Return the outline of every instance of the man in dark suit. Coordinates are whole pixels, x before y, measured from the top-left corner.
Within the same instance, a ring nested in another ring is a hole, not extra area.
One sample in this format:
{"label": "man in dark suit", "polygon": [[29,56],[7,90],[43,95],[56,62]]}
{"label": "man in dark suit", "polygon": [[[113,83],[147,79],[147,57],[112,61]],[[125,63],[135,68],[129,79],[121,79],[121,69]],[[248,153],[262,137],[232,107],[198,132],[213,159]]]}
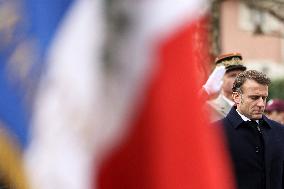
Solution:
{"label": "man in dark suit", "polygon": [[236,105],[232,108],[226,117],[215,124],[222,125],[226,136],[236,178],[237,185],[239,189],[284,189],[284,183],[284,127],[280,124],[267,118],[263,113],[264,113],[270,80],[265,74],[254,70],[241,72],[235,79],[233,86],[233,99]]}

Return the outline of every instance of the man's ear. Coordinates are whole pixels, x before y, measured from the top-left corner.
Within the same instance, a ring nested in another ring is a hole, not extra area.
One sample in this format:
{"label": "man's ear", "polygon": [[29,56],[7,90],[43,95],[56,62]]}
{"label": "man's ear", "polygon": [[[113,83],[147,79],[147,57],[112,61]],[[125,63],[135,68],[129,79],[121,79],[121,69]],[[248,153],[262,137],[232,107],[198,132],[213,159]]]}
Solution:
{"label": "man's ear", "polygon": [[233,99],[235,103],[235,104],[239,104],[241,101],[241,94],[238,92],[233,92],[232,95]]}

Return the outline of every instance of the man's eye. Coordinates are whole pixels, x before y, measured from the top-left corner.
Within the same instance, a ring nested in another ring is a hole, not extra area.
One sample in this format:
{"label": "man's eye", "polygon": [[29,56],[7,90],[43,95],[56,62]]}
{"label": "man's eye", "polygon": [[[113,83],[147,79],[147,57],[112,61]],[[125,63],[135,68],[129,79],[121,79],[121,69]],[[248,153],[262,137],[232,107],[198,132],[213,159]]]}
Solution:
{"label": "man's eye", "polygon": [[257,96],[252,96],[251,99],[256,100],[260,97]]}

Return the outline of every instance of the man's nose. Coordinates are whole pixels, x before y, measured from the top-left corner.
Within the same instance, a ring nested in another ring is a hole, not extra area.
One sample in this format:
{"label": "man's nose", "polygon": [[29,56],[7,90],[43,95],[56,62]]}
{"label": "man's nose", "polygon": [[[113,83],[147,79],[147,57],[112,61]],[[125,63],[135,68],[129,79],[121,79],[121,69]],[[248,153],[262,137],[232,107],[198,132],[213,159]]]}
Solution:
{"label": "man's nose", "polygon": [[261,98],[259,98],[257,104],[258,106],[263,107],[266,105],[266,100],[265,100]]}

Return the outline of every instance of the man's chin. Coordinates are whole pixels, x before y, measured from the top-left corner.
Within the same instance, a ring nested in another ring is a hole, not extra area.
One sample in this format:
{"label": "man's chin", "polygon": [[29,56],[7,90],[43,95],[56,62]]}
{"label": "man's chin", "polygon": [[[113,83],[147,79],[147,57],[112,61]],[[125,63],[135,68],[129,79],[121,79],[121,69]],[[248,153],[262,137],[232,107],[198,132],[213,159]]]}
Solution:
{"label": "man's chin", "polygon": [[262,113],[258,114],[254,114],[252,117],[253,120],[258,120],[262,118]]}

